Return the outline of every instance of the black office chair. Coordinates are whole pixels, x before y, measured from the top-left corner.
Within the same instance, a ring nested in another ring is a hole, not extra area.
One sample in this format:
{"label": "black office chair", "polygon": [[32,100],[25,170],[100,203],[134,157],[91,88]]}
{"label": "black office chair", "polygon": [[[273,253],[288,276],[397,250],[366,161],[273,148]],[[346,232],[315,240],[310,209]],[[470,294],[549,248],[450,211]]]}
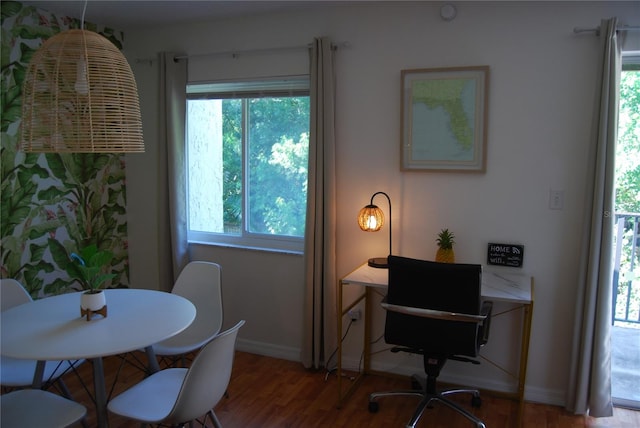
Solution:
{"label": "black office chair", "polygon": [[485,428],[484,423],[459,405],[444,397],[454,393],[468,393],[472,395],[471,403],[475,408],[481,405],[479,391],[472,389],[455,389],[440,391],[436,390],[436,381],[447,360],[455,360],[480,364],[474,358],[478,356],[479,348],[487,342],[491,316],[492,302],[481,302],[481,265],[439,263],[394,256],[389,256],[389,278],[388,293],[382,303],[386,311],[385,342],[396,346],[391,352],[406,352],[423,355],[426,378],[415,374],[412,378],[413,390],[371,393],[369,397],[369,409],[373,414],[379,410],[378,399],[385,396],[407,395],[422,397],[421,401],[406,427],[414,427],[426,408],[435,402],[441,402],[466,417],[478,427]]}

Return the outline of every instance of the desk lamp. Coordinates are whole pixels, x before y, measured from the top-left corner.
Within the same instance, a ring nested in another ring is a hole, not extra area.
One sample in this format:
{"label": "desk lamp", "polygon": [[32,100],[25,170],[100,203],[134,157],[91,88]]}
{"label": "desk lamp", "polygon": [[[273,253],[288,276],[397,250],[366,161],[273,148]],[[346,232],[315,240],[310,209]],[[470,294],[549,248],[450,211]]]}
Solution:
{"label": "desk lamp", "polygon": [[[389,205],[389,255],[392,254],[392,239],[391,216],[391,202],[389,196],[383,192],[377,192],[372,195],[370,204],[361,209],[358,215],[358,224],[362,231],[376,232],[380,230],[384,224],[384,215],[381,209],[373,203],[375,196],[381,194],[387,198]],[[375,258],[371,258],[367,261],[369,266],[377,268],[388,268],[388,264],[387,257],[379,257]]]}

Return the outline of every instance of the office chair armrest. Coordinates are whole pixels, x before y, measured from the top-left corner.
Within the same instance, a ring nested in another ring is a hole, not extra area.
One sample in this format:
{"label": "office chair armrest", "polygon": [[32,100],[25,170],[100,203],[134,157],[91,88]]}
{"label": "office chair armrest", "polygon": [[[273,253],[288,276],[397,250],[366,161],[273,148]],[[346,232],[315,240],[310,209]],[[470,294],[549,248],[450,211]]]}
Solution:
{"label": "office chair armrest", "polygon": [[429,309],[419,308],[390,304],[384,301],[380,304],[385,310],[410,315],[426,318],[438,319],[462,322],[475,323],[482,323],[486,317],[485,315],[474,315]]}
{"label": "office chair armrest", "polygon": [[493,302],[491,301],[484,301],[482,304],[481,311],[481,315],[485,316],[486,317],[490,317],[492,310]]}
{"label": "office chair armrest", "polygon": [[484,301],[481,308],[481,314],[486,317],[484,321],[480,326],[481,331],[479,333],[480,343],[480,347],[488,342],[491,320],[493,301]]}

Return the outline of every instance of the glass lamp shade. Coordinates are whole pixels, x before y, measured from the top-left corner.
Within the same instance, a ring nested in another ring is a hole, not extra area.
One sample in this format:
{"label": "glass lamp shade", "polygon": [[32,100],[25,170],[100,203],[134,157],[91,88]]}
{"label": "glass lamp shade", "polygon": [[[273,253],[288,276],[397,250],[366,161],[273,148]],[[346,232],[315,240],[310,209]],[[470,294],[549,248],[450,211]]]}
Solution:
{"label": "glass lamp shade", "polygon": [[361,209],[358,215],[358,223],[361,230],[366,231],[375,232],[380,230],[384,224],[384,215],[382,211],[378,206],[374,205],[368,205]]}

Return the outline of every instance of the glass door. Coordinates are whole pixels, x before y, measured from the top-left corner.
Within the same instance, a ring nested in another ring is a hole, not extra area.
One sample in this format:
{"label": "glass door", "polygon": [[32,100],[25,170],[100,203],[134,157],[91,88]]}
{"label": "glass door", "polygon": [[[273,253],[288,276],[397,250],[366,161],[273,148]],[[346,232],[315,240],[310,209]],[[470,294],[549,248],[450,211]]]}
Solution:
{"label": "glass door", "polygon": [[623,69],[621,79],[618,138],[616,158],[616,215],[615,232],[613,302],[612,355],[612,393],[614,404],[621,407],[640,408],[640,208],[640,51],[628,55],[623,55]]}

